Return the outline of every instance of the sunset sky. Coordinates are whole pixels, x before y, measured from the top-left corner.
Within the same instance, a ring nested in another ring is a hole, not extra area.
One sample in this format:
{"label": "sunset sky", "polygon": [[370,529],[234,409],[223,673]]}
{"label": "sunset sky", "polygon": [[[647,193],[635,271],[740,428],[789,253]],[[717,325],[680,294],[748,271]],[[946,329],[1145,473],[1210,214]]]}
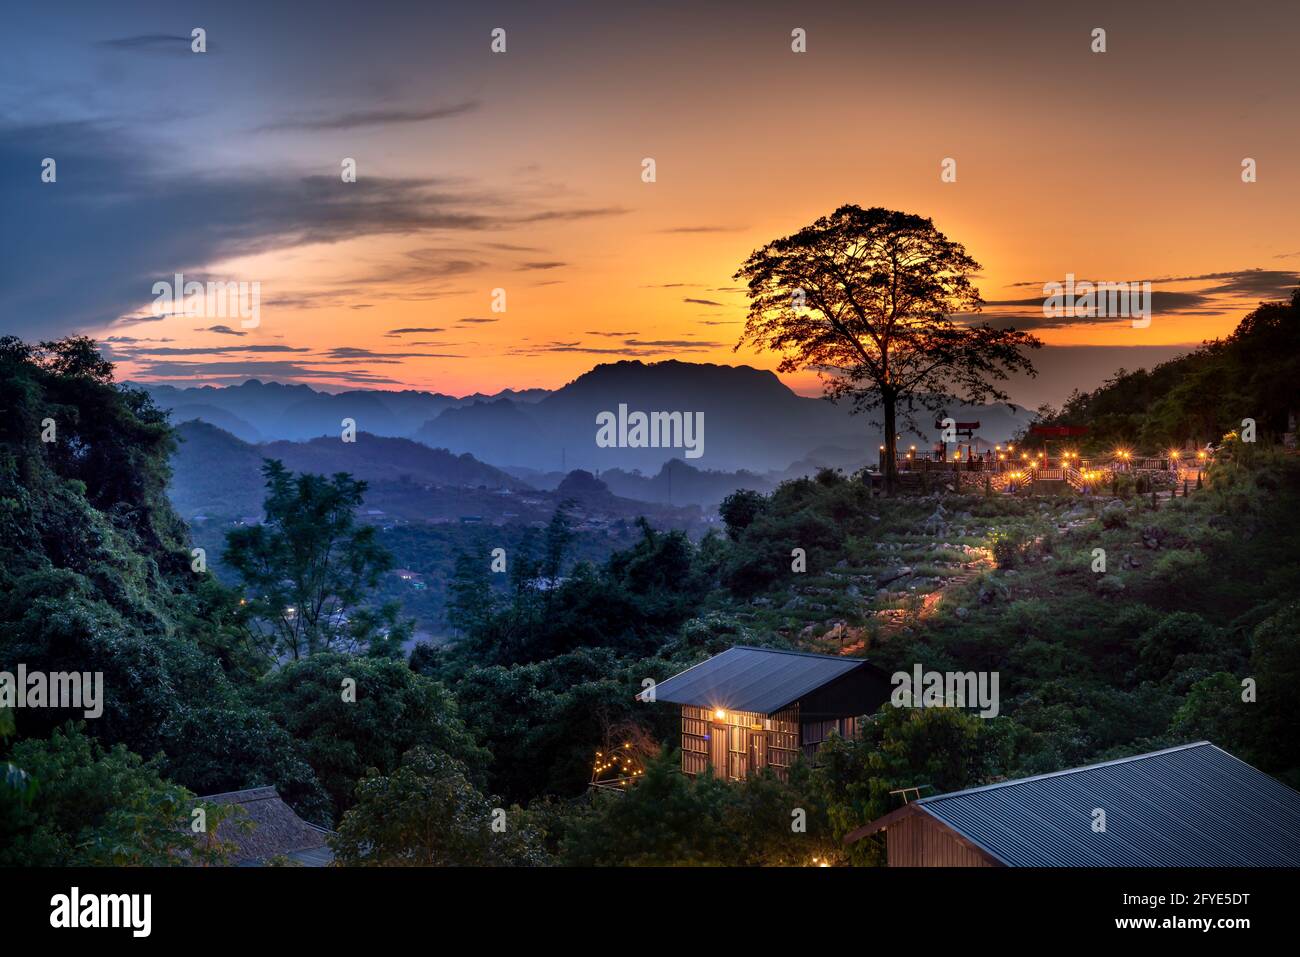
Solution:
{"label": "sunset sky", "polygon": [[[849,202],[924,214],[980,261],[987,319],[1036,331],[1050,347],[1034,357],[1044,375],[1011,395],[1028,406],[1094,384],[1115,367],[1148,365],[1231,329],[1247,309],[1296,285],[1300,259],[1300,73],[1294,65],[1300,22],[1294,3],[1102,4],[652,3],[611,12],[596,4],[313,3],[292,14],[274,2],[13,4],[0,43],[1,332],[35,340],[81,331],[101,339],[127,379],[213,385],[256,377],[328,387],[418,388],[456,394],[561,385],[602,361],[678,359],[775,367],[777,356],[734,349],[746,303],[731,275],[751,250]],[[1092,280],[1153,280],[1157,294],[1149,329],[1117,319],[1070,325],[1042,318],[1042,284],[1071,274]],[[243,331],[236,319],[152,316],[152,285],[174,275],[261,282],[261,326]],[[1107,53],[1090,52],[1092,28],[1107,29]],[[206,29],[208,52],[190,52],[192,28]],[[506,29],[507,53],[490,52],[492,28]],[[57,182],[41,183],[42,158],[57,160]],[[944,157],[957,160],[957,182],[939,181]],[[1257,160],[1258,182],[1241,182],[1243,158]],[[807,53],[791,52],[793,28],[807,30]],[[785,377],[799,391],[816,393],[814,376]],[[357,182],[341,182],[343,158],[356,158]],[[644,157],[655,159],[657,182],[641,181]],[[489,309],[496,287],[508,295],[504,314]]]}

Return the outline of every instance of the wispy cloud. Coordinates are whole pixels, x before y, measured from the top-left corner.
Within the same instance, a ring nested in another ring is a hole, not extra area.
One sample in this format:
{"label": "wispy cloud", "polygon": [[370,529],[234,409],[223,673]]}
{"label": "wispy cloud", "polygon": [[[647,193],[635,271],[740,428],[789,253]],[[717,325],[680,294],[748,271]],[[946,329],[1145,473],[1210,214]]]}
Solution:
{"label": "wispy cloud", "polygon": [[649,340],[627,339],[624,344],[632,347],[674,349],[686,351],[722,348],[724,343],[706,341],[681,339],[661,340]]}
{"label": "wispy cloud", "polygon": [[417,123],[463,115],[477,110],[480,102],[474,100],[423,110],[361,110],[330,116],[302,119],[288,119],[256,127],[255,132],[286,131],[317,131],[344,130],[385,125]]}
{"label": "wispy cloud", "polygon": [[716,225],[696,225],[694,226],[685,226],[673,227],[657,230],[661,233],[676,234],[701,234],[724,233],[743,231],[747,227]]}
{"label": "wispy cloud", "polygon": [[139,379],[151,381],[179,381],[187,386],[204,382],[235,383],[251,378],[293,381],[305,379],[336,380],[365,385],[397,385],[399,380],[354,368],[346,364],[339,367],[316,368],[322,363],[303,364],[289,361],[220,360],[205,362],[182,362],[174,361],[143,363]]}
{"label": "wispy cloud", "polygon": [[[100,41],[99,46],[119,50],[151,54],[172,55],[192,55],[191,46],[193,42],[192,36],[155,33],[134,35]],[[213,52],[213,47],[208,43],[207,48],[208,52]]]}
{"label": "wispy cloud", "polygon": [[[1151,308],[1153,315],[1165,318],[1215,316],[1254,300],[1284,298],[1300,281],[1300,272],[1259,268],[1130,280],[1152,283]],[[972,323],[985,322],[1000,327],[1012,326],[1027,331],[1104,324],[1118,321],[1110,317],[1043,316],[1042,311],[1044,296],[1037,295],[1028,297],[985,301],[986,313],[962,315],[961,320]],[[1044,282],[1020,281],[1009,284],[1008,288],[1043,288]],[[1199,289],[1171,290],[1156,287],[1200,283]],[[1083,281],[1100,282],[1092,277],[1076,277],[1076,284]]]}
{"label": "wispy cloud", "polygon": [[[126,315],[126,325],[163,319],[138,314],[152,298],[152,283],[184,266],[187,273],[224,261],[312,244],[329,244],[366,237],[485,232],[545,221],[575,221],[627,212],[617,207],[538,208],[537,201],[521,195],[488,191],[449,179],[367,176],[346,185],[336,177],[265,169],[201,174],[160,166],[165,156],[102,124],[80,122],[32,126],[0,126],[0,206],[6,210],[6,227],[26,240],[7,255],[6,281],[0,285],[0,314],[19,318],[10,322],[12,332],[47,335],[105,326]],[[417,255],[401,258],[389,269],[378,269],[350,294],[372,300],[427,301],[452,294],[436,282],[480,267],[480,260]],[[60,169],[78,170],[77,176],[61,176],[56,189],[23,175],[33,153],[59,157]],[[351,305],[342,289],[310,290],[297,297],[305,305]],[[291,296],[275,304],[289,306]]]}
{"label": "wispy cloud", "polygon": [[275,344],[239,344],[225,346],[161,347],[131,348],[128,353],[132,358],[140,358],[161,356],[212,355],[250,353],[305,353],[311,351],[306,348]]}
{"label": "wispy cloud", "polygon": [[429,333],[438,333],[446,330],[442,327],[404,327],[400,328],[392,329],[384,334],[388,337],[399,337],[406,334]]}
{"label": "wispy cloud", "polygon": [[385,362],[395,362],[402,359],[415,358],[462,358],[458,355],[421,352],[380,352],[360,347],[336,347],[328,350],[323,354],[327,357],[333,359],[363,360]]}

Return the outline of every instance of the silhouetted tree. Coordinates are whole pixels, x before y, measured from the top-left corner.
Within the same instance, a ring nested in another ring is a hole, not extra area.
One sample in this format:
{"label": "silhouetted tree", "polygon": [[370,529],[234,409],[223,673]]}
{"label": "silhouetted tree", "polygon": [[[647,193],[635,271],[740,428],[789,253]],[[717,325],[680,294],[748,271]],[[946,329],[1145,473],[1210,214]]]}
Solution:
{"label": "silhouetted tree", "polygon": [[991,382],[1007,379],[1010,372],[1035,373],[1031,363],[1019,352],[1022,347],[1037,348],[1041,343],[1030,334],[956,322],[952,317],[978,311],[983,302],[971,279],[980,266],[959,243],[948,240],[927,218],[890,210],[846,205],[792,235],[772,242],[751,254],[735,276],[748,282],[750,302],[748,321],[736,348],[745,343],[783,353],[780,370],[814,369],[821,374],[828,399],[851,398],[856,412],[882,408],[886,448],[884,470],[886,491],[891,494],[896,484],[897,414],[901,407],[910,430],[917,430],[911,416],[917,405],[938,412],[952,395],[971,403],[1008,397]]}

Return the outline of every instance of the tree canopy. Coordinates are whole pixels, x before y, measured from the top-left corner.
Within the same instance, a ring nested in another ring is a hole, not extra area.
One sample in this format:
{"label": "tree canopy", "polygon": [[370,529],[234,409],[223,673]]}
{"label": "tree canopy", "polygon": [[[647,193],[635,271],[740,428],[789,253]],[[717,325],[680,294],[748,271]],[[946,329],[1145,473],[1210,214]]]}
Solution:
{"label": "tree canopy", "polygon": [[321,650],[383,650],[409,636],[409,626],[398,621],[396,605],[377,610],[366,607],[365,600],[377,586],[381,575],[393,567],[393,557],[377,543],[375,527],[357,524],[355,511],[362,501],[367,485],[343,472],[330,477],[290,473],[279,461],[267,460],[263,470],[266,480],[265,520],[261,524],[237,528],[228,533],[224,560],[236,571],[248,596],[248,622],[268,655],[300,658]]}
{"label": "tree canopy", "polygon": [[734,276],[747,282],[750,306],[746,325],[738,343],[782,353],[780,371],[815,370],[822,375],[826,397],[850,399],[856,411],[882,410],[886,445],[884,468],[886,488],[893,491],[899,410],[908,429],[916,429],[912,414],[919,408],[940,412],[953,395],[973,404],[1008,397],[996,384],[1015,372],[1033,373],[1033,366],[1020,350],[1041,345],[1030,334],[968,323],[965,316],[979,311],[982,301],[973,280],[980,267],[961,244],[948,239],[928,218],[891,210],[845,205],[792,235],[771,242],[752,253]]}

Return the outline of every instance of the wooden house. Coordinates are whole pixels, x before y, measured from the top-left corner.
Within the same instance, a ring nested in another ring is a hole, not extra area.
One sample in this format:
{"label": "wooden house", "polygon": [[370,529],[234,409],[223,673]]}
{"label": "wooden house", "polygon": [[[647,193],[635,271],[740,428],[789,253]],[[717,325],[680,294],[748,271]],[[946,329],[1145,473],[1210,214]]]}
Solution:
{"label": "wooden house", "polygon": [[887,862],[890,867],[1300,867],[1300,793],[1205,741],[1118,760],[923,798],[905,805],[846,835],[846,844],[883,831],[887,844]]}
{"label": "wooden house", "polygon": [[858,719],[875,712],[890,695],[889,677],[862,659],[736,646],[639,693],[638,701],[675,703],[681,707],[681,743],[683,771],[689,774],[711,773],[724,779],[739,780],[767,766],[783,778],[800,753],[809,758],[832,731],[846,737],[856,736]]}

